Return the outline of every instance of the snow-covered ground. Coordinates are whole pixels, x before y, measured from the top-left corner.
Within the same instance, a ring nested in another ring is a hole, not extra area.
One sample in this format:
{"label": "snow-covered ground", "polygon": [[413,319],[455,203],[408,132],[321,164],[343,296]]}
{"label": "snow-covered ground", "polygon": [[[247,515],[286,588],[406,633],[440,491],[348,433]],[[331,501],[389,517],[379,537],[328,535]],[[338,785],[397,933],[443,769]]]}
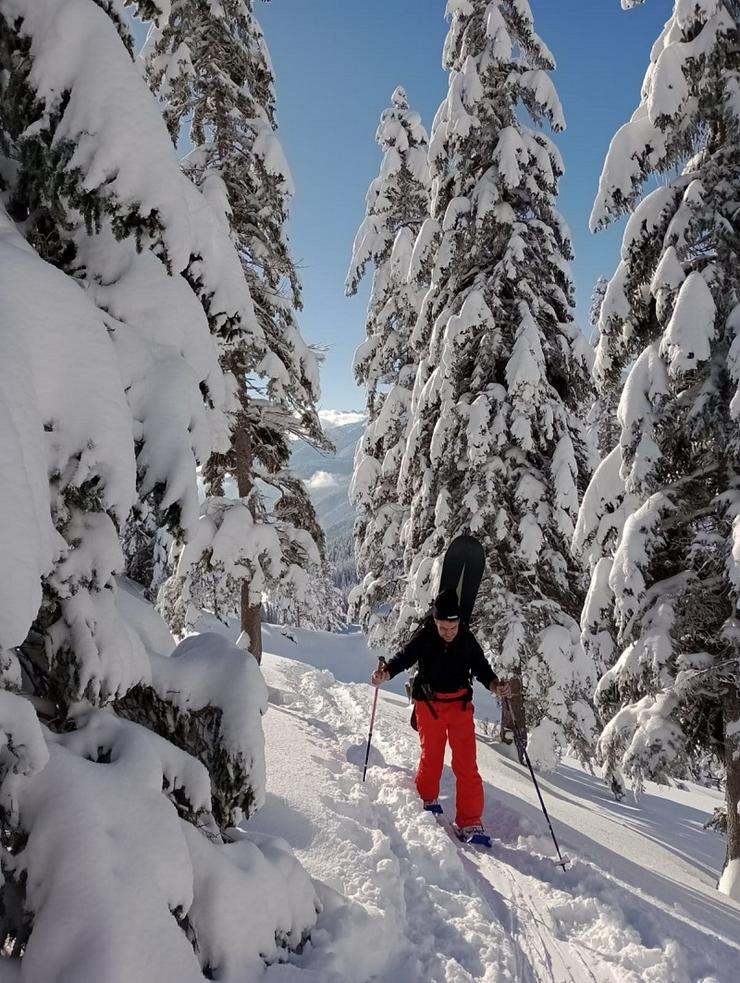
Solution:
{"label": "snow-covered ground", "polygon": [[[267,626],[265,640],[264,670],[271,704],[264,720],[268,771],[266,807],[248,824],[250,829],[284,837],[317,883],[325,906],[313,939],[293,965],[272,966],[265,980],[326,983],[462,983],[466,981],[647,981],[651,983],[734,983],[740,976],[740,907],[714,890],[724,851],[722,837],[702,827],[722,798],[717,792],[688,784],[683,788],[651,786],[640,801],[615,802],[600,780],[571,761],[540,782],[559,842],[573,863],[565,873],[553,863],[554,848],[527,772],[504,747],[480,735],[479,762],[486,787],[485,823],[494,840],[491,852],[457,845],[431,815],[421,812],[412,782],[419,741],[408,725],[409,708],[400,693],[382,691],[366,784],[361,776],[373,690],[365,681],[372,659],[359,636],[292,631],[294,642]],[[442,801],[452,813],[453,777],[446,767]]]}

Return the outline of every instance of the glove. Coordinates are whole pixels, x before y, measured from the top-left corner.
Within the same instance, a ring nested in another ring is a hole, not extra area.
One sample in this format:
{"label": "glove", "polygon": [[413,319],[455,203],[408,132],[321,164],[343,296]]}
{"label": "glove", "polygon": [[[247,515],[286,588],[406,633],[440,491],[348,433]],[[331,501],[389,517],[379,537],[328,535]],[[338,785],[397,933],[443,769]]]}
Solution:
{"label": "glove", "polygon": [[500,698],[510,698],[512,695],[511,683],[507,680],[502,681],[498,680],[495,680],[491,683],[489,688],[492,693]]}
{"label": "glove", "polygon": [[391,674],[387,671],[385,659],[380,657],[377,670],[371,675],[371,682],[373,686],[378,686],[385,682],[389,681],[391,678]]}

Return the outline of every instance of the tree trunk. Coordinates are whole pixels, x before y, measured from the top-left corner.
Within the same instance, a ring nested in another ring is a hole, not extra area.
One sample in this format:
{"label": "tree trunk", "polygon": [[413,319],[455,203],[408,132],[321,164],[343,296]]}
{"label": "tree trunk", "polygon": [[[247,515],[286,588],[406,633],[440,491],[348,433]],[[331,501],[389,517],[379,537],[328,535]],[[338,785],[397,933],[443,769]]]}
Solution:
{"label": "tree trunk", "polygon": [[[725,761],[727,774],[726,789],[727,819],[727,850],[725,866],[732,860],[740,860],[740,815],[738,811],[740,800],[740,732],[738,728],[740,720],[740,688],[735,685],[728,688],[724,698],[724,731]],[[734,727],[734,733],[728,734],[730,727]]]}
{"label": "tree trunk", "polygon": [[261,604],[251,605],[249,599],[249,582],[243,581],[241,591],[241,630],[247,633],[249,640],[249,648],[259,664],[261,663],[262,653],[261,618]]}
{"label": "tree trunk", "polygon": [[[245,392],[240,392],[241,411],[238,423],[233,432],[233,441],[237,486],[240,498],[249,499],[254,488],[253,475],[253,453],[251,437],[247,424],[247,412],[248,400]],[[241,589],[241,630],[247,633],[249,640],[249,649],[259,664],[261,663],[262,653],[261,618],[261,602],[255,604],[250,601],[249,581],[243,581]],[[237,380],[241,379],[243,375],[235,365],[233,371]],[[255,517],[254,509],[250,501],[250,510]]]}

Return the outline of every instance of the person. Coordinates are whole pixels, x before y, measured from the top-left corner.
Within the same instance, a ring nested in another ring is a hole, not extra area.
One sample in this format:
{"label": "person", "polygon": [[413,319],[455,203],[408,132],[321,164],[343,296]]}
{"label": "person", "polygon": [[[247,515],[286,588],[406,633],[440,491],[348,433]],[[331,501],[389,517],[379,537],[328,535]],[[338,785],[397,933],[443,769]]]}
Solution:
{"label": "person", "polygon": [[402,649],[373,673],[371,680],[376,687],[418,663],[418,668],[411,690],[421,747],[420,760],[416,777],[416,786],[426,810],[441,813],[438,798],[446,746],[449,740],[452,756],[452,767],[456,781],[456,808],[455,825],[461,837],[467,839],[483,832],[482,817],[484,802],[483,784],[477,766],[471,676],[500,698],[512,695],[509,681],[500,681],[485,657],[479,644],[467,626],[461,622],[457,592],[451,589],[438,594],[430,615]]}

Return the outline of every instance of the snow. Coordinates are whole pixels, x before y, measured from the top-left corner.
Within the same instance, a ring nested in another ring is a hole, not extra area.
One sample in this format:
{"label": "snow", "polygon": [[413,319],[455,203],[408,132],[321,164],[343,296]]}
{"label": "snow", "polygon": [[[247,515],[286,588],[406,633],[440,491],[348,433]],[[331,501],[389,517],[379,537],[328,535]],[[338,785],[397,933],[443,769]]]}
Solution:
{"label": "snow", "polygon": [[[259,979],[267,983],[500,983],[547,980],[562,983],[732,983],[740,956],[740,905],[715,889],[725,847],[721,836],[702,827],[721,800],[720,792],[694,785],[658,786],[648,782],[639,801],[615,802],[599,778],[568,758],[539,782],[562,850],[572,861],[566,873],[553,864],[554,848],[527,770],[517,763],[513,749],[493,740],[477,687],[478,760],[486,791],[484,822],[494,841],[490,852],[461,847],[420,805],[412,782],[419,748],[399,678],[381,689],[366,783],[360,779],[374,690],[366,683],[374,661],[360,632],[337,634],[265,626],[263,669],[226,640],[234,628],[188,637],[169,659],[154,650],[167,648],[165,634],[133,584],[121,579],[117,597],[130,629],[147,645],[157,685],[179,708],[194,710],[207,698],[222,703],[226,726],[238,729],[244,700],[258,700],[264,728],[267,775],[263,808],[217,843],[177,815],[175,800],[207,812],[211,785],[204,765],[159,736],[106,710],[77,709],[74,732],[53,734],[40,725],[29,701],[12,693],[0,693],[6,734],[0,764],[12,768],[3,785],[4,806],[27,823],[28,842],[4,864],[6,877],[26,876],[34,929],[22,963],[2,965],[1,980],[95,983],[197,982],[207,973],[228,983]],[[550,658],[558,645],[565,658],[569,643],[562,629],[550,627],[542,637]],[[441,800],[449,812],[454,785],[446,767]],[[733,890],[739,874],[735,863],[724,873],[723,888]],[[195,950],[173,914],[184,917],[198,944]],[[249,688],[227,684],[241,673]],[[96,873],[80,881],[80,869]]]}
{"label": "snow", "polygon": [[[67,667],[70,684],[78,695],[102,703],[122,695],[138,683],[148,683],[150,679],[150,665],[142,641],[122,618],[116,604],[116,588],[94,590],[81,587],[69,596],[63,595],[60,603],[61,617],[49,630],[49,641],[53,651],[64,653],[69,646],[75,657],[74,667]],[[95,569],[96,558],[94,553],[88,569]],[[110,530],[105,530],[113,543],[117,544]],[[110,576],[115,572],[111,569],[104,571]],[[121,555],[119,568],[124,564]]]}
{"label": "snow", "polygon": [[[268,969],[266,980],[307,980],[325,983],[443,983],[542,980],[576,983],[731,983],[740,957],[740,905],[715,891],[724,850],[722,837],[702,827],[722,798],[718,792],[689,783],[665,787],[648,783],[639,801],[616,802],[601,781],[570,759],[539,781],[561,849],[572,861],[565,873],[553,863],[555,851],[529,775],[508,749],[479,732],[478,757],[486,793],[485,823],[494,840],[491,852],[458,847],[432,816],[421,811],[413,785],[419,738],[409,729],[406,702],[385,686],[381,689],[366,784],[360,781],[373,693],[367,684],[337,681],[325,668],[309,668],[311,659],[323,665],[329,635],[300,632],[293,643],[268,628],[264,646],[293,656],[265,654],[263,667],[271,698],[265,721],[268,780],[266,806],[243,828],[276,834],[290,844],[315,883],[324,906],[309,944],[288,966]],[[333,649],[346,679],[367,669],[352,636],[334,636]],[[445,769],[441,802],[449,811],[453,776]]]}
{"label": "snow", "polygon": [[599,183],[599,189],[590,220],[590,228],[595,231],[601,228],[610,220],[610,216],[617,210],[613,203],[631,200],[641,186],[639,162],[645,159],[647,167],[657,168],[665,150],[666,137],[661,130],[653,125],[643,108],[635,112],[632,120],[620,128],[612,139]]}
{"label": "snow", "polygon": [[648,104],[648,112],[651,122],[656,123],[663,117],[673,118],[678,115],[689,92],[688,83],[683,70],[686,57],[686,45],[680,42],[665,45],[659,56],[652,73],[652,92]]}
{"label": "snow", "polygon": [[194,862],[194,902],[189,911],[189,918],[200,938],[205,939],[199,953],[204,966],[218,967],[218,979],[231,983],[256,978],[263,970],[265,962],[277,962],[286,943],[295,948],[302,942],[306,929],[315,923],[318,903],[313,885],[285,842],[275,836],[235,831],[235,843],[213,844],[190,824],[182,823],[182,829]]}
{"label": "snow", "polygon": [[685,273],[676,253],[675,248],[671,246],[665,250],[657,268],[651,283],[651,292],[656,296],[660,290],[677,290],[685,280]]}
{"label": "snow", "polygon": [[542,114],[547,117],[556,132],[564,130],[566,125],[563,109],[553,83],[548,73],[540,69],[520,72],[517,77],[519,84],[530,90],[531,97]]}
{"label": "snow", "polygon": [[578,555],[586,555],[592,567],[601,560],[607,547],[614,544],[620,537],[626,520],[640,503],[632,496],[627,495],[624,482],[620,475],[621,463],[620,447],[616,446],[601,462],[593,475],[583,498],[573,539],[573,550]]}
{"label": "snow", "polygon": [[[121,518],[126,516],[134,497],[135,465],[130,441],[131,420],[122,389],[121,378],[103,316],[74,281],[41,259],[26,245],[3,211],[0,216],[4,260],[0,266],[3,322],[18,336],[18,324],[22,324],[32,386],[25,399],[35,399],[35,416],[45,428],[46,469],[61,474],[63,484],[78,487],[98,474],[103,480],[103,504]],[[30,442],[29,453],[38,443],[38,436]],[[96,365],[95,373],[89,373],[88,364]],[[69,462],[79,456],[75,468]],[[33,282],[33,292],[26,289]]]}
{"label": "snow", "polygon": [[[29,909],[35,913],[34,930],[22,962],[22,979],[60,983],[71,978],[83,983],[105,980],[111,983],[129,983],[133,978],[143,983],[173,976],[184,983],[198,980],[197,963],[169,911],[188,906],[192,900],[187,853],[174,808],[161,793],[161,770],[158,787],[153,780],[146,790],[130,782],[115,782],[120,772],[132,768],[126,752],[120,761],[101,766],[68,751],[62,741],[50,744],[51,764],[21,791],[24,819],[29,828],[28,846],[17,856],[16,874],[27,873]],[[79,869],[94,871],[96,875],[80,882]],[[87,809],[80,810],[80,789],[84,789]],[[118,922],[126,932],[110,933],[110,926]]]}
{"label": "snow", "polygon": [[[311,882],[284,844],[273,837],[236,834],[236,842],[220,846],[181,818],[162,788],[181,789],[197,810],[209,808],[210,776],[198,761],[136,724],[119,720],[110,712],[92,711],[77,718],[78,731],[62,735],[45,734],[48,764],[42,759],[7,783],[21,809],[29,841],[3,864],[13,877],[27,876],[27,904],[34,917],[32,934],[22,961],[19,979],[55,983],[73,979],[79,983],[151,983],[164,979],[187,983],[202,981],[201,966],[210,966],[219,979],[235,983],[281,957],[286,943],[295,947],[315,922],[318,903]],[[185,913],[197,945],[195,949],[177,921]],[[250,911],[249,931],[243,931],[245,911]],[[23,704],[23,698],[2,694]]]}
{"label": "snow", "polygon": [[681,285],[672,316],[664,334],[660,353],[668,358],[670,374],[675,375],[696,369],[699,363],[708,359],[711,353],[711,345],[716,333],[715,323],[716,307],[712,294],[706,281],[700,272],[692,272]]}
{"label": "snow", "polygon": [[[0,430],[0,466],[3,476],[0,492],[0,540],[3,544],[0,572],[0,648],[9,648],[22,642],[41,602],[41,577],[50,571],[57,553],[65,547],[54,530],[49,505],[49,491],[44,430],[45,414],[36,391],[37,385],[44,386],[44,378],[35,371],[32,355],[33,321],[28,332],[18,330],[16,319],[25,306],[22,290],[18,289],[20,275],[27,269],[34,273],[34,282],[41,288],[46,269],[15,232],[4,211],[0,208],[0,291],[4,299],[0,315],[0,343],[4,354],[1,365],[0,408],[4,424]],[[55,275],[49,268],[48,275],[54,279]]]}
{"label": "snow", "polygon": [[719,890],[728,896],[732,898],[740,899],[740,859],[735,859],[728,864],[722,875],[719,885]]}
{"label": "snow", "polygon": [[[159,110],[142,79],[131,68],[130,59],[107,13],[88,0],[37,0],[7,0],[6,17],[23,16],[25,30],[31,38],[32,79],[49,112],[57,111],[62,93],[70,95],[55,136],[56,142],[67,139],[75,143],[75,152],[67,168],[81,167],[87,190],[105,189],[105,194],[145,216],[155,211],[162,218],[162,239],[171,265],[178,272],[188,269],[200,283],[214,319],[239,318],[249,331],[258,331],[251,302],[237,255],[222,224],[197,190],[182,173]],[[101,73],[107,76],[107,86],[97,84]],[[192,264],[192,256],[201,258]]]}
{"label": "snow", "polygon": [[117,578],[117,605],[120,613],[128,625],[138,636],[144,648],[150,655],[169,656],[175,647],[175,642],[163,619],[144,598],[141,587],[124,576]]}
{"label": "snow", "polygon": [[24,697],[5,690],[0,690],[0,776],[4,777],[9,772],[26,775],[32,775],[42,770],[48,762],[49,755],[38,720],[31,702]]}

